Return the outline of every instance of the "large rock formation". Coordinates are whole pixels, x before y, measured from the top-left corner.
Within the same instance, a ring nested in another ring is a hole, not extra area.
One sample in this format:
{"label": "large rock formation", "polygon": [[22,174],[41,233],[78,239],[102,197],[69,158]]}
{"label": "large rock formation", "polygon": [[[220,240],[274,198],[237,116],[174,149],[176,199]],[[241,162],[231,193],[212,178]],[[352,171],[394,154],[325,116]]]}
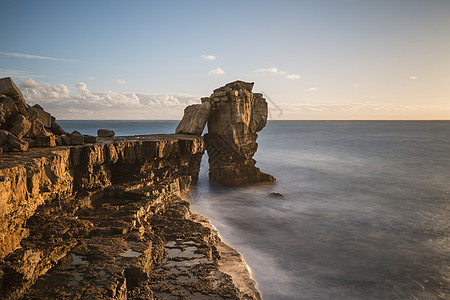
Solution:
{"label": "large rock formation", "polygon": [[196,135],[201,135],[207,122],[208,132],[205,136],[206,147],[209,158],[209,175],[211,181],[221,185],[236,186],[257,183],[269,183],[277,181],[273,176],[262,172],[255,166],[256,162],[253,158],[258,146],[256,142],[258,132],[262,130],[266,124],[268,113],[268,104],[261,94],[252,92],[254,84],[241,81],[235,81],[215,90],[211,96],[202,98],[202,104],[190,105],[184,110],[184,115],[175,132]]}
{"label": "large rock formation", "polygon": [[0,255],[0,299],[156,299],[166,298],[261,299],[259,294],[239,254],[222,243],[216,232],[210,228],[203,218],[190,212],[188,202],[181,197],[197,178],[204,146],[202,137],[179,135],[153,135],[155,136],[115,137],[106,142],[88,145],[48,148],[34,148],[22,153],[12,152],[0,156]]}
{"label": "large rock formation", "polygon": [[262,172],[255,166],[256,161],[252,158],[257,150],[257,132],[263,129],[267,122],[268,106],[266,101],[261,94],[256,93],[252,93],[253,83],[248,83],[240,81],[235,81],[215,90],[209,98],[202,98],[202,102],[211,104],[212,108],[208,121],[208,132],[205,136],[206,147],[209,157],[209,172],[210,180],[217,183],[230,186],[235,186],[263,182],[274,182],[277,180],[272,176]]}
{"label": "large rock formation", "polygon": [[[226,123],[215,122],[211,118],[215,106],[220,112],[222,99],[213,95],[193,111],[197,122],[184,124],[181,131],[196,135],[164,135],[96,138],[82,135],[75,131],[68,135],[56,124],[55,119],[38,105],[30,107],[10,78],[0,79],[0,150],[8,152],[0,155],[0,252],[0,299],[151,299],[170,298],[257,299],[261,298],[240,254],[223,243],[204,217],[190,213],[188,201],[182,199],[192,182],[196,182],[205,145],[200,135],[208,118],[212,128],[208,139],[234,142],[233,151],[244,151],[242,157],[233,153],[228,160],[217,160],[234,176],[241,176],[233,184],[275,180],[269,175],[259,172],[251,158],[256,150],[256,133],[265,125],[268,107],[263,98],[248,92],[248,84],[240,82],[233,83],[235,103],[229,107],[229,120],[216,111],[215,115]],[[218,135],[214,133],[228,124],[233,128]],[[242,171],[238,168],[239,161],[246,165]],[[88,137],[94,144],[86,145]],[[220,182],[227,183],[224,176]]]}

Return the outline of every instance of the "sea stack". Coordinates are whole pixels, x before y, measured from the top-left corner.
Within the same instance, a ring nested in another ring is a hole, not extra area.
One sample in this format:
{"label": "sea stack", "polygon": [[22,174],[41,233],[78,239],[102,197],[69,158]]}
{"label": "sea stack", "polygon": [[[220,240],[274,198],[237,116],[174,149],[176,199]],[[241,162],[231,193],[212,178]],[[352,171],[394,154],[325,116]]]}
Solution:
{"label": "sea stack", "polygon": [[277,181],[272,175],[261,172],[255,165],[256,161],[253,158],[258,146],[256,141],[258,132],[264,128],[267,122],[268,110],[268,104],[262,94],[252,92],[254,83],[249,83],[241,81],[235,81],[217,89],[208,98],[202,98],[202,103],[211,103],[211,111],[207,122],[208,132],[204,137],[207,151],[209,156],[209,176],[211,181],[218,184],[229,186],[238,186],[256,183],[269,183]]}

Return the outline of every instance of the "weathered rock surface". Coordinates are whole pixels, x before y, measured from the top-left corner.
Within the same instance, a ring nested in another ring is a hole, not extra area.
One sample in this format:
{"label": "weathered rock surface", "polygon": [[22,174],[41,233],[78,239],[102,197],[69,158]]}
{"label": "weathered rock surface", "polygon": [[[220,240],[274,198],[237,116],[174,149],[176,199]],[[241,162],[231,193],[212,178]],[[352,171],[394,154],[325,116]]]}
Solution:
{"label": "weathered rock surface", "polygon": [[10,118],[15,115],[19,113],[18,109],[13,100],[9,97],[5,95],[0,94],[0,125],[4,124]]}
{"label": "weathered rock surface", "polygon": [[115,134],[116,133],[112,130],[108,129],[100,129],[97,131],[97,135],[100,137],[113,137]]}
{"label": "weathered rock surface", "polygon": [[25,116],[21,114],[18,114],[8,120],[7,127],[8,131],[19,138],[21,138],[26,135],[31,128],[31,123]]}
{"label": "weathered rock surface", "polygon": [[261,171],[255,166],[256,162],[253,158],[258,146],[256,142],[258,132],[262,130],[267,123],[268,105],[262,94],[252,93],[253,83],[248,83],[241,81],[235,81],[215,90],[210,97],[201,98],[202,104],[192,105],[186,107],[183,118],[176,129],[176,133],[181,133],[197,135],[201,135],[206,123],[208,124],[208,133],[204,135],[209,159],[209,175],[212,182],[229,186],[236,186],[257,183],[269,183],[277,181],[274,177]]}
{"label": "weathered rock surface", "polygon": [[37,118],[45,127],[50,128],[51,128],[52,122],[52,116],[48,112],[44,111],[40,105],[34,105],[33,107],[35,110],[37,114]]}
{"label": "weathered rock surface", "polygon": [[0,262],[0,299],[154,299],[167,298],[260,299],[259,294],[247,271],[241,273],[246,287],[239,286],[239,275],[228,273],[222,257],[231,257],[235,263],[240,254],[230,249],[222,250],[219,238],[215,232],[189,210],[189,203],[181,198],[192,182],[196,182],[204,147],[202,138],[188,135],[157,135],[101,139],[97,144],[65,147],[35,148],[23,153],[11,152],[0,156]]}
{"label": "weathered rock surface", "polygon": [[69,135],[70,141],[67,145],[83,145],[84,143],[84,136],[82,135],[78,132],[73,132],[73,133]]}
{"label": "weathered rock surface", "polygon": [[0,94],[2,94],[10,97],[14,102],[19,112],[24,115],[27,116],[27,110],[29,107],[25,102],[25,101],[22,94],[18,88],[10,77],[5,77],[7,78],[1,78],[0,81]]}
{"label": "weathered rock surface", "polygon": [[36,146],[39,147],[52,147],[56,146],[56,141],[55,137],[51,135],[52,136],[38,136],[36,139]]}
{"label": "weathered rock surface", "polygon": [[36,139],[38,137],[48,136],[52,136],[52,134],[46,130],[46,129],[43,123],[38,119],[35,119],[31,121],[30,129],[29,130],[25,136],[27,137]]}
{"label": "weathered rock surface", "polygon": [[256,161],[252,158],[257,150],[257,132],[263,129],[267,122],[268,108],[267,103],[262,94],[252,93],[253,83],[248,83],[240,81],[235,81],[215,90],[209,98],[203,98],[202,101],[211,103],[211,113],[208,120],[208,132],[205,136],[206,147],[209,157],[209,162],[210,168],[209,172],[210,180],[217,183],[230,186],[235,186],[263,182],[274,182],[277,180],[272,176],[262,172],[255,166]]}
{"label": "weathered rock surface", "polygon": [[11,147],[12,148],[21,151],[25,151],[27,150],[29,146],[27,142],[17,137],[10,133],[9,133],[5,141],[5,143]]}
{"label": "weathered rock surface", "polygon": [[[0,79],[0,129],[6,130],[11,137],[11,142],[5,145],[0,145],[1,152],[0,153],[19,150],[24,151],[31,147],[41,147],[45,146],[51,147],[62,143],[61,135],[65,134],[65,131],[56,123],[56,119],[49,113],[44,110],[41,106],[37,104],[31,107],[27,104],[20,91],[10,77]],[[79,138],[75,138],[75,144],[83,144],[83,141]],[[67,145],[72,145],[71,140]],[[37,139],[41,140],[38,143]],[[54,140],[57,142],[52,142]]]}
{"label": "weathered rock surface", "polygon": [[7,139],[9,133],[7,131],[3,130],[0,129],[0,146],[2,146],[6,140],[6,137]]}
{"label": "weathered rock surface", "polygon": [[176,129],[176,133],[184,134],[201,135],[205,127],[207,121],[210,114],[211,108],[211,104],[208,102],[203,102],[205,103],[191,105],[186,107],[184,111],[184,115],[182,119]]}

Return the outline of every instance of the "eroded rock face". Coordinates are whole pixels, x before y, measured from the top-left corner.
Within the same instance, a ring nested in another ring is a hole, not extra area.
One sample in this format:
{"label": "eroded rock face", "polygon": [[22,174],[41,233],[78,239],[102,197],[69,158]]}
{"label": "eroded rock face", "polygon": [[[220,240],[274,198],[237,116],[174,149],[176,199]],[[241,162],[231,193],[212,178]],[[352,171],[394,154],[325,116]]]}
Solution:
{"label": "eroded rock face", "polygon": [[10,97],[14,102],[18,110],[22,115],[27,116],[27,110],[29,107],[25,102],[25,101],[21,92],[10,77],[0,78],[0,94],[3,94]]}
{"label": "eroded rock face", "polygon": [[215,90],[209,98],[202,98],[202,102],[207,102],[211,104],[211,112],[208,119],[208,134],[205,135],[206,148],[209,156],[209,164],[210,168],[209,172],[210,180],[219,184],[230,186],[236,186],[254,183],[265,182],[274,182],[277,180],[272,176],[262,172],[255,166],[256,161],[253,158],[258,146],[256,141],[258,132],[263,129],[267,122],[268,106],[266,101],[261,94],[251,92],[254,84],[240,81],[235,81]]}
{"label": "eroded rock face", "polygon": [[[116,137],[89,145],[49,148],[35,148],[25,152],[11,152],[0,157],[0,229],[0,290],[0,299],[123,299],[186,298],[207,297],[217,299],[261,299],[247,271],[243,273],[249,283],[242,288],[235,284],[235,275],[223,267],[224,261],[219,264],[220,257],[240,257],[235,250],[231,255],[220,250],[221,242],[217,234],[190,212],[189,203],[181,197],[197,179],[204,148],[203,139],[198,136],[176,135],[153,135],[155,136]],[[245,270],[245,262],[239,265]]]}
{"label": "eroded rock face", "polygon": [[208,102],[203,102],[205,103],[191,105],[185,108],[183,117],[176,129],[176,133],[184,134],[201,135],[203,131],[210,114],[211,108],[211,104]]}
{"label": "eroded rock face", "polygon": [[[26,103],[21,92],[10,77],[0,78],[0,129],[7,131],[10,136],[9,140],[4,144],[0,143],[0,154],[5,152],[16,151],[25,151],[30,148],[35,147],[52,147],[58,145],[62,145],[62,136],[66,133],[56,122],[56,118],[44,110],[41,106],[37,104],[31,107]],[[75,145],[81,144],[78,138],[77,140]],[[66,145],[72,145],[71,140]]]}

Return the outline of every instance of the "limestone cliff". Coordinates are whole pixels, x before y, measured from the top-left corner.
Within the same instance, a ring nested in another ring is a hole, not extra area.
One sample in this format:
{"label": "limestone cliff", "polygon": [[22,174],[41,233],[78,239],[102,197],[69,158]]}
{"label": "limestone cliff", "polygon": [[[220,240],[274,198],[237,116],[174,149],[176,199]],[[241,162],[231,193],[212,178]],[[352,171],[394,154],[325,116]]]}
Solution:
{"label": "limestone cliff", "polygon": [[217,183],[230,186],[235,186],[261,182],[274,182],[277,180],[272,176],[262,172],[255,166],[256,161],[252,158],[258,147],[257,140],[257,133],[263,129],[267,122],[268,106],[266,101],[261,94],[256,93],[252,93],[253,83],[248,83],[240,81],[235,81],[215,90],[209,98],[202,98],[202,102],[207,102],[211,103],[211,111],[207,122],[208,132],[205,136],[206,149],[208,153],[210,170],[209,171],[210,180]]}
{"label": "limestone cliff", "polygon": [[[156,135],[136,137],[100,139],[100,143],[66,147],[36,148],[23,152],[9,152],[0,156],[0,275],[0,299],[31,299],[42,298],[65,299],[145,299],[179,297],[210,297],[220,299],[260,299],[259,294],[246,269],[238,275],[227,272],[224,262],[235,263],[239,253],[226,251],[217,234],[195,215],[190,214],[189,203],[181,197],[196,180],[204,147],[202,137],[180,135]],[[237,279],[244,278],[245,288],[240,288]]]}

